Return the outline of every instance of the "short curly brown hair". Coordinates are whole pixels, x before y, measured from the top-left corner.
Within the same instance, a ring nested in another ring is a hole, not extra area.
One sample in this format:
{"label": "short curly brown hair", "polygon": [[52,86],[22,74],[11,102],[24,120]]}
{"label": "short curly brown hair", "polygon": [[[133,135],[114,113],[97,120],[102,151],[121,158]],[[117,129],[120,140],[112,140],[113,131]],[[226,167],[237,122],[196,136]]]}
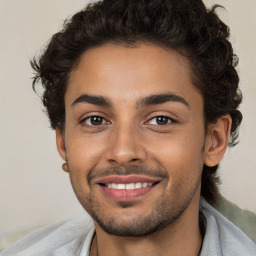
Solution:
{"label": "short curly brown hair", "polygon": [[[34,90],[39,79],[44,89],[42,100],[48,114],[52,129],[59,127],[63,129],[65,125],[65,112],[64,97],[71,72],[76,66],[81,55],[88,49],[110,43],[128,46],[135,46],[142,41],[173,49],[186,56],[190,62],[193,73],[192,77],[194,85],[198,88],[204,98],[204,114],[206,129],[208,124],[216,122],[218,118],[226,114],[230,114],[232,118],[232,125],[229,144],[231,146],[235,145],[238,134],[238,128],[242,120],[242,115],[237,108],[241,102],[242,96],[238,88],[239,79],[235,69],[238,59],[233,53],[232,46],[228,40],[229,34],[229,28],[219,18],[215,13],[216,5],[208,11],[201,0],[104,0],[90,4],[64,23],[63,29],[59,32],[54,34],[42,55],[33,59],[31,64],[35,72],[33,86]],[[218,178],[216,174],[218,166],[210,167],[205,165],[203,169],[201,194],[208,202],[213,203],[218,193]]]}

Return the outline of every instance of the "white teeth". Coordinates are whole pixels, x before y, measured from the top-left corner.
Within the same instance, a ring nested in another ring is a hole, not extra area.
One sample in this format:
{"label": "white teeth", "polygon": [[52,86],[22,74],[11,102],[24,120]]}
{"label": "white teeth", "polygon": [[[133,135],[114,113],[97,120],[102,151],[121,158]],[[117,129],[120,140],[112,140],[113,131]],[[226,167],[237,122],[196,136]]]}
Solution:
{"label": "white teeth", "polygon": [[124,184],[108,183],[110,184],[105,184],[106,187],[116,189],[123,189],[130,190],[143,188],[147,187],[152,186],[152,183],[134,183]]}
{"label": "white teeth", "polygon": [[142,187],[142,183],[135,183],[135,189],[140,188]]}
{"label": "white teeth", "polygon": [[117,185],[116,189],[125,189],[125,184],[115,184]]}
{"label": "white teeth", "polygon": [[117,189],[117,184],[113,183],[109,185],[111,185],[111,188],[116,189]]}
{"label": "white teeth", "polygon": [[129,183],[131,184],[126,184],[125,188],[128,190],[133,189],[135,189],[135,184],[133,183]]}
{"label": "white teeth", "polygon": [[142,186],[143,188],[147,187],[147,183],[143,183]]}

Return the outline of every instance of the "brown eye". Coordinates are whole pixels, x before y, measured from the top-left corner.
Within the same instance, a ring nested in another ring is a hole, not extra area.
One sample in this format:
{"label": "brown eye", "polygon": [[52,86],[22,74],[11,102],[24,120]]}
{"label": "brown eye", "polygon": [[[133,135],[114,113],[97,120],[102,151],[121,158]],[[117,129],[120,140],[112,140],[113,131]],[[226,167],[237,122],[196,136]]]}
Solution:
{"label": "brown eye", "polygon": [[168,123],[170,119],[166,117],[160,116],[156,118],[156,121],[158,125],[164,125]]}
{"label": "brown eye", "polygon": [[151,119],[150,118],[149,124],[154,125],[166,125],[172,122],[176,122],[174,120],[169,117],[165,116],[157,116],[155,117]]}
{"label": "brown eye", "polygon": [[91,116],[86,118],[82,121],[87,125],[92,126],[97,126],[107,123],[107,121],[103,118],[99,116]]}

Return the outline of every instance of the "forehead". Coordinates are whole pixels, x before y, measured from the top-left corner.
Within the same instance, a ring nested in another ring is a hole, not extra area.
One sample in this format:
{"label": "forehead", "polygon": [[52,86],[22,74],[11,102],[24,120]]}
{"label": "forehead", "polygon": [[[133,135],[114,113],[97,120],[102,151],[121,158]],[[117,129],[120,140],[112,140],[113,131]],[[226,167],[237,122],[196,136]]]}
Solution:
{"label": "forehead", "polygon": [[65,103],[71,104],[78,97],[83,94],[99,95],[110,99],[114,102],[122,102],[123,105],[126,101],[131,104],[137,100],[152,94],[171,93],[187,99],[189,101],[197,101],[202,102],[201,95],[191,81],[191,72],[190,65],[186,58],[174,51],[154,45],[144,44],[137,45],[136,47],[128,47],[110,44],[90,49],[82,55],[76,68],[71,74],[69,83],[65,97]]}

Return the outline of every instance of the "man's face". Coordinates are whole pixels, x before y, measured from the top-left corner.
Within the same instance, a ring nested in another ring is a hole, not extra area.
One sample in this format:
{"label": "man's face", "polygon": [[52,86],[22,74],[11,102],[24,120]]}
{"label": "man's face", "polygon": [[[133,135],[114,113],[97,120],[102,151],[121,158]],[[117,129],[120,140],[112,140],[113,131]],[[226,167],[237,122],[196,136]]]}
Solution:
{"label": "man's face", "polygon": [[181,216],[198,206],[200,191],[200,180],[205,156],[204,147],[206,138],[204,129],[203,110],[203,98],[191,82],[189,65],[185,58],[175,52],[153,45],[142,44],[133,48],[111,45],[107,45],[88,50],[81,57],[78,67],[71,73],[71,77],[65,97],[66,118],[64,140],[65,148],[59,149],[63,157],[67,158],[69,172],[73,188],[81,204],[95,220],[96,227],[100,227],[108,233],[120,236],[142,236],[153,232],[173,223]]}

